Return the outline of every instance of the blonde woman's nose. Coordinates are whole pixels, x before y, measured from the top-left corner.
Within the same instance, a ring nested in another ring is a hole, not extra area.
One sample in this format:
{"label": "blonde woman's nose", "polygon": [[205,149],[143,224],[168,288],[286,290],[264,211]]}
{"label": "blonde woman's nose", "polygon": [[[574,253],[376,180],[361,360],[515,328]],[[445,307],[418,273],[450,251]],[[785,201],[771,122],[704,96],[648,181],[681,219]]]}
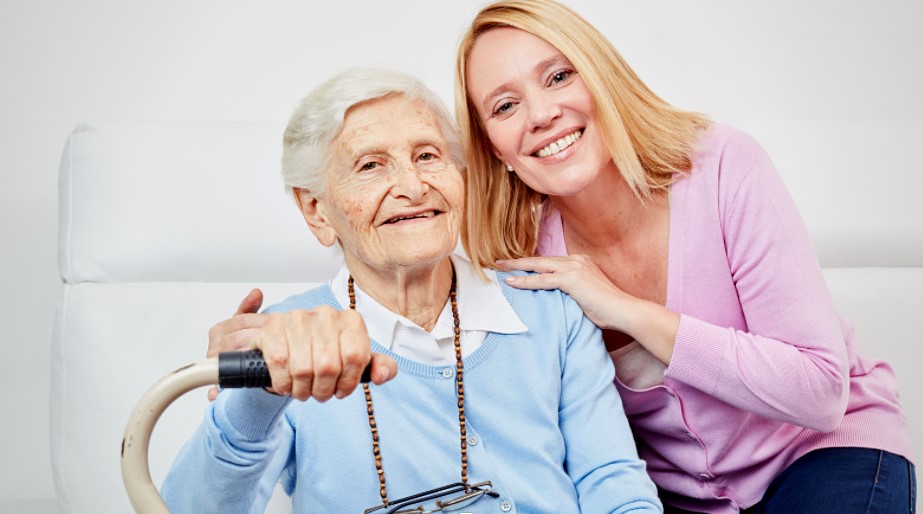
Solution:
{"label": "blonde woman's nose", "polygon": [[530,127],[533,131],[539,129],[544,128],[551,124],[553,120],[560,116],[562,112],[560,105],[552,99],[542,94],[536,94],[530,98],[527,105]]}

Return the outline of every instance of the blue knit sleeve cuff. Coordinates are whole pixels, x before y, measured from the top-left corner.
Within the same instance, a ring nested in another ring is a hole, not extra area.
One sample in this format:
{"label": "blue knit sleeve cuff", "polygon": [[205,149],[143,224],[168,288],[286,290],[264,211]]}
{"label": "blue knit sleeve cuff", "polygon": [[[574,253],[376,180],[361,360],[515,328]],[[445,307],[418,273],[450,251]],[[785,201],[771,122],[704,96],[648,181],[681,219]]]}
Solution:
{"label": "blue knit sleeve cuff", "polygon": [[217,423],[224,429],[230,428],[239,434],[242,439],[250,441],[257,441],[265,439],[270,433],[280,417],[291,401],[291,397],[285,397],[272,394],[260,389],[224,389],[218,397],[215,413]]}

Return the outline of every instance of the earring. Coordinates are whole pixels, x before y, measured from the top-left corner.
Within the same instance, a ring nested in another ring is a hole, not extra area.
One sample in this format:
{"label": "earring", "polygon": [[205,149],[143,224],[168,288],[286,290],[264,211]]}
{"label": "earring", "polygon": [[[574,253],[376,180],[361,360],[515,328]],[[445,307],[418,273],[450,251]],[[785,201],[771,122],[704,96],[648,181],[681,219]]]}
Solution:
{"label": "earring", "polygon": [[514,170],[511,164],[508,163],[506,166],[508,173],[513,173],[514,171]]}

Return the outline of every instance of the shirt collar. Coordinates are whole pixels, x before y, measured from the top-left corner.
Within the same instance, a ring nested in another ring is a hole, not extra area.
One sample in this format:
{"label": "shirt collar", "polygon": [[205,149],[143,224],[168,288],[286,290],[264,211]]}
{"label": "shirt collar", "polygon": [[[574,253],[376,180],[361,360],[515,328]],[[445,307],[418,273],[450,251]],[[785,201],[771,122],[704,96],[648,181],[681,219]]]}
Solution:
{"label": "shirt collar", "polygon": [[[508,334],[525,332],[527,328],[520,319],[504,296],[496,274],[493,270],[484,270],[490,282],[486,283],[479,278],[471,262],[461,250],[450,256],[456,273],[457,289],[457,302],[461,331],[481,331]],[[392,348],[395,330],[398,324],[405,326],[416,326],[413,322],[385,308],[362,290],[356,284],[354,288],[356,299],[356,309],[362,314],[371,339],[388,349]],[[349,272],[344,263],[340,268],[336,276],[328,283],[338,302],[345,308],[349,307],[347,283]],[[447,303],[433,330],[433,335],[440,339],[446,330],[450,333],[453,329],[450,307]]]}

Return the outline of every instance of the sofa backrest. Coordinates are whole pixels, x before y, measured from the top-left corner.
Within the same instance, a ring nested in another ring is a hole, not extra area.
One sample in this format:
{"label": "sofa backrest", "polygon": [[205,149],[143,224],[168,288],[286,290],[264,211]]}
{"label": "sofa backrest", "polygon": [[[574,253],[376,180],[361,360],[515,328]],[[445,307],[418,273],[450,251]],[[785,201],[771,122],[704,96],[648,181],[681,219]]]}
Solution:
{"label": "sofa backrest", "polygon": [[[55,483],[61,513],[105,514],[131,512],[120,478],[120,442],[129,414],[146,388],[172,370],[205,357],[208,327],[231,314],[239,301],[253,286],[263,287],[268,305],[331,277],[340,261],[335,251],[319,246],[280,184],[279,163],[283,125],[253,123],[141,122],[83,124],[76,128],[65,145],[60,167],[60,204],[59,263],[63,286],[52,346],[51,445]],[[923,120],[824,122],[805,120],[742,120],[736,125],[752,133],[771,153],[806,220],[838,308],[855,322],[866,353],[888,359],[898,372],[917,450],[923,448],[923,380],[913,367],[921,355],[923,328],[915,319],[923,309],[923,210],[914,195],[923,188],[914,148],[923,137]],[[167,410],[153,434],[150,453],[151,473],[158,486],[180,446],[200,421],[207,402],[204,389],[183,396]],[[286,501],[277,494],[269,511],[286,512]]]}
{"label": "sofa backrest", "polygon": [[[279,162],[283,125],[244,123],[147,122],[82,124],[73,131],[64,148],[60,170],[59,265],[64,288],[57,313],[52,352],[51,443],[54,479],[60,511],[67,513],[105,514],[131,512],[120,476],[120,442],[129,414],[145,390],[169,371],[205,357],[208,327],[233,313],[238,301],[254,286],[262,287],[269,304],[328,279],[338,267],[338,254],[318,244],[280,183]],[[184,395],[167,410],[151,437],[150,462],[152,478],[158,486],[180,446],[202,418],[207,399],[204,389]]]}

